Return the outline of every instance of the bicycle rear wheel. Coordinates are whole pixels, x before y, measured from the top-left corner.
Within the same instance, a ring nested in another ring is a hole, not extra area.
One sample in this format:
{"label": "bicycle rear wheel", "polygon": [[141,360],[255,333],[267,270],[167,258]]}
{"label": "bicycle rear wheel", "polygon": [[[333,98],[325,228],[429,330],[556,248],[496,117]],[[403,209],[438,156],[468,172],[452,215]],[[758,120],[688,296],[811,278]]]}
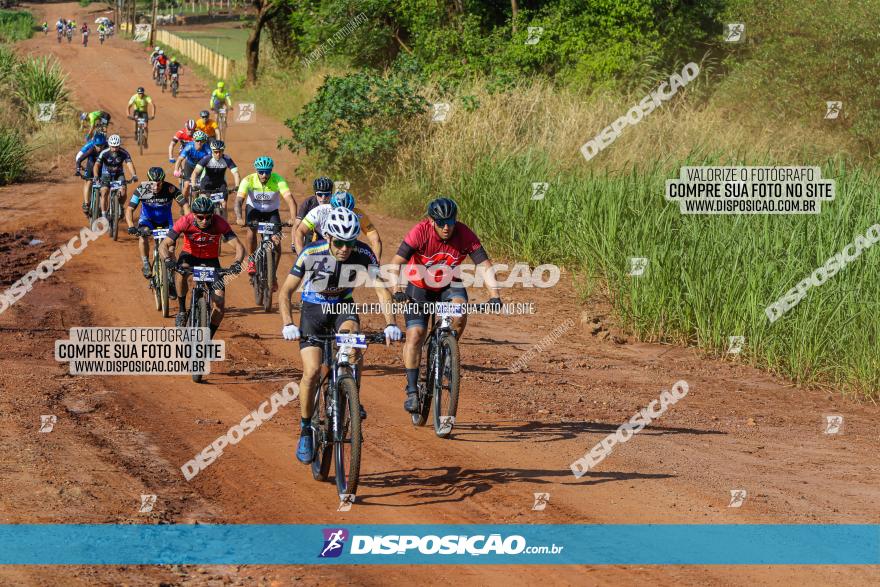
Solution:
{"label": "bicycle rear wheel", "polygon": [[433,397],[434,405],[433,414],[434,428],[437,436],[443,438],[449,437],[454,426],[460,387],[460,360],[457,340],[452,334],[441,336],[439,347],[439,378],[434,384]]}
{"label": "bicycle rear wheel", "polygon": [[428,335],[431,336],[428,343],[426,352],[422,362],[425,375],[424,380],[419,382],[419,394],[420,410],[416,413],[411,414],[412,422],[414,426],[424,426],[428,420],[431,406],[433,391],[433,366],[435,350],[434,336]]}
{"label": "bicycle rear wheel", "polygon": [[331,464],[332,452],[333,445],[330,430],[330,421],[328,415],[326,401],[327,394],[328,380],[324,379],[318,391],[311,423],[315,453],[315,457],[311,464],[313,479],[320,481],[327,481]]}
{"label": "bicycle rear wheel", "polygon": [[343,376],[338,380],[339,402],[337,413],[336,432],[334,440],[334,454],[337,490],[339,495],[356,493],[359,479],[362,437],[361,432],[360,404],[358,390],[355,380],[350,376]]}
{"label": "bicycle rear wheel", "polygon": [[90,214],[89,218],[90,222],[90,225],[95,225],[94,224],[100,215],[100,192],[97,186],[93,182],[93,186],[91,190],[90,205]]}
{"label": "bicycle rear wheel", "polygon": [[153,291],[155,301],[156,311],[162,311],[163,309],[159,269],[165,264],[160,262],[157,254],[154,254],[154,257],[152,267],[152,275],[150,279],[150,287]]}
{"label": "bicycle rear wheel", "polygon": [[169,290],[170,292],[169,279],[172,278],[168,275],[167,268],[156,253],[158,272],[159,288],[161,300],[161,309],[163,317],[169,317],[170,315]]}

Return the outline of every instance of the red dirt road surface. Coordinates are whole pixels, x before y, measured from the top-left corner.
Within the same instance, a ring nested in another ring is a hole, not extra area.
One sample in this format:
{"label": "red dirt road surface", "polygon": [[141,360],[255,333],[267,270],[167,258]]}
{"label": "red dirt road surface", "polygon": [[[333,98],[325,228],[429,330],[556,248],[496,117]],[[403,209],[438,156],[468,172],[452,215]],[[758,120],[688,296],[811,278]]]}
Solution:
{"label": "red dirt road surface", "polygon": [[[637,343],[616,332],[602,300],[580,303],[565,272],[560,287],[503,291],[504,300],[534,303],[534,315],[471,317],[462,345],[462,396],[453,439],[440,440],[430,427],[414,428],[402,408],[404,381],[400,347],[370,347],[360,395],[368,413],[358,501],[349,512],[339,512],[335,486],[316,482],[294,456],[300,410],[294,401],[189,482],[179,467],[301,373],[297,344],[282,340],[280,315],[256,309],[246,277],[236,278],[227,289],[227,315],[216,337],[226,342],[226,357],[199,386],[186,377],[70,376],[66,364],[54,361],[54,342],[76,326],[172,326],[154,308],[133,238],[122,234],[118,243],[102,236],[0,316],[0,520],[4,523],[281,523],[285,524],[492,523],[879,523],[878,407],[796,387],[732,360],[708,360],[693,349]],[[0,585],[250,585],[327,584],[596,585],[878,584],[877,567],[663,566],[205,566],[0,567]],[[207,104],[208,86],[186,70],[176,101],[151,84],[147,51],[140,45],[114,37],[104,46],[57,45],[53,36],[38,35],[19,46],[26,53],[56,56],[68,73],[75,103],[82,109],[109,109],[128,146],[134,144],[124,108],[136,87],[143,84],[158,104],[158,118],[150,123],[151,149],[134,161],[141,178],[151,164],[169,167],[165,152],[172,133]],[[80,209],[82,183],[71,175],[73,155],[36,171],[38,182],[0,188],[0,287],[8,287],[86,225]],[[616,448],[596,469],[577,479],[569,465],[679,379],[688,381],[690,393],[650,426]],[[230,126],[227,151],[247,174],[256,155],[271,154],[280,173],[292,178],[293,157],[274,148],[285,127],[258,112],[259,124]],[[373,214],[389,259],[413,221]],[[99,10],[70,3],[31,6],[52,22],[61,14],[92,23]],[[563,334],[518,373],[507,368],[554,330]],[[844,415],[842,433],[825,434],[825,415]],[[152,513],[138,513],[142,493],[158,496]],[[58,416],[51,433],[39,433],[41,414]],[[551,494],[545,510],[532,511],[535,491]],[[748,491],[741,508],[728,507],[734,489]],[[381,316],[368,316],[363,329],[375,331],[384,325]],[[294,258],[286,251],[279,268],[286,273]],[[375,302],[372,292],[358,291],[357,301]],[[471,300],[484,301],[488,293],[473,289]],[[224,247],[222,265],[231,263],[231,247]],[[302,200],[305,186],[297,181],[296,198]]]}

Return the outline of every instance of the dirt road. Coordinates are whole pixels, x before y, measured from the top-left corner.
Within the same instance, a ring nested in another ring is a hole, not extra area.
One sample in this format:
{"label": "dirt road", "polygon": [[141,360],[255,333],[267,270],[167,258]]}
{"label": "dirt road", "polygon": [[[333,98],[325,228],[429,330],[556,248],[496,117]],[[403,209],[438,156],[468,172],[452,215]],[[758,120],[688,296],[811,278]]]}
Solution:
{"label": "dirt road", "polygon": [[[245,277],[228,286],[228,314],[217,336],[226,342],[227,360],[200,386],[183,377],[73,377],[53,357],[54,342],[74,326],[170,326],[156,311],[140,269],[135,240],[127,235],[115,243],[103,236],[0,316],[0,518],[5,523],[663,523],[878,523],[878,407],[794,387],[734,360],[710,360],[689,349],[633,342],[615,332],[602,299],[581,305],[566,274],[560,288],[505,291],[505,301],[534,302],[534,315],[473,318],[463,344],[463,395],[454,439],[442,441],[428,428],[413,428],[402,408],[404,379],[399,349],[370,348],[361,397],[367,409],[362,484],[352,511],[338,512],[334,486],[313,481],[309,470],[294,459],[298,405],[290,404],[189,483],[179,467],[288,382],[300,378],[298,347],[281,339],[281,317],[257,310]],[[105,47],[61,44],[40,35],[20,46],[24,52],[57,57],[70,76],[75,102],[83,108],[110,110],[119,128],[127,100],[138,85],[146,86],[158,104],[158,118],[151,123],[151,150],[134,161],[142,178],[149,165],[168,165],[165,150],[172,133],[207,104],[208,87],[186,71],[177,100],[153,90],[144,48],[114,37]],[[610,585],[635,579],[661,585],[822,584],[878,581],[876,567],[475,567],[420,567],[420,582],[477,585],[583,584]],[[289,584],[291,580],[388,586],[413,580],[409,567],[164,566],[160,567],[11,567],[0,569],[1,584],[57,585],[136,584]],[[80,209],[81,182],[72,176],[72,155],[32,183],[0,188],[0,284],[5,289],[85,225]],[[594,471],[575,479],[568,465],[679,379],[687,380],[691,392],[650,427],[619,447]],[[259,124],[231,126],[227,152],[245,169],[261,153],[276,158],[278,171],[291,178],[293,157],[274,148],[285,127],[261,115]],[[512,374],[507,367],[568,319],[575,320],[555,345],[534,357],[524,371]],[[412,222],[374,214],[389,259]],[[47,19],[75,13],[77,22],[93,21],[98,10],[73,3],[48,5]],[[844,415],[842,434],[824,434],[826,414]],[[153,513],[138,514],[142,493],[158,496]],[[534,491],[551,493],[545,511],[532,511]],[[58,415],[52,433],[39,433],[41,414]],[[741,508],[727,508],[734,488],[749,492]],[[365,329],[378,330],[383,320],[366,317]],[[293,259],[287,252],[280,265],[286,272]],[[372,293],[358,292],[358,301],[370,302]],[[473,290],[471,299],[484,300],[487,293]]]}

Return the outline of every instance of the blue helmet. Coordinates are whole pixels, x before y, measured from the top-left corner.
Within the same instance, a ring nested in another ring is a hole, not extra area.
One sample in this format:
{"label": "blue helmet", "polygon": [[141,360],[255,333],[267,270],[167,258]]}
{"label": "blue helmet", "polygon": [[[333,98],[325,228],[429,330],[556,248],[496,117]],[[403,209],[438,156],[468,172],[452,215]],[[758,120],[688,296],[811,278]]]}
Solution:
{"label": "blue helmet", "polygon": [[266,170],[272,170],[274,166],[274,162],[271,157],[263,156],[256,158],[254,166],[257,171]]}
{"label": "blue helmet", "polygon": [[96,133],[93,138],[93,141],[95,145],[106,145],[107,143],[107,138],[105,134],[103,133]]}
{"label": "blue helmet", "polygon": [[355,199],[353,195],[346,191],[338,191],[331,197],[330,204],[333,208],[341,207],[353,210],[355,206]]}

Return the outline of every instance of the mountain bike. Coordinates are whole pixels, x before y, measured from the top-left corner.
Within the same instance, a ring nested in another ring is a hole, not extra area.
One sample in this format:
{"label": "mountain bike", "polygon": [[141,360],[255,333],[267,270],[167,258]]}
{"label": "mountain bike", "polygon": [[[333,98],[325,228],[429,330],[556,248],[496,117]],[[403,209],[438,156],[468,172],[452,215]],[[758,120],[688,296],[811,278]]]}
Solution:
{"label": "mountain bike", "polygon": [[62,41],[62,37],[64,36],[64,32],[60,30],[57,30],[57,42],[60,44]]}
{"label": "mountain bike", "polygon": [[73,32],[73,28],[69,28],[66,33],[66,34],[69,44],[72,43]]}
{"label": "mountain bike", "polygon": [[168,79],[165,68],[159,68],[158,72],[158,76],[157,85],[160,85],[163,93],[165,92],[168,86]]}
{"label": "mountain bike", "polygon": [[89,207],[89,224],[94,226],[94,222],[101,216],[100,203],[100,183],[93,178],[91,180],[90,202]]}
{"label": "mountain bike", "polygon": [[122,203],[119,201],[122,194],[122,188],[127,184],[131,183],[131,180],[123,179],[119,180],[114,180],[110,182],[109,198],[110,200],[109,205],[110,209],[108,213],[109,215],[110,231],[112,240],[117,241],[118,237],[119,220],[122,214]]}
{"label": "mountain bike", "polygon": [[[311,424],[315,453],[311,466],[314,480],[327,481],[332,461],[335,460],[335,481],[339,495],[355,494],[358,487],[363,437],[361,431],[361,419],[359,393],[360,374],[358,373],[356,348],[366,349],[368,343],[385,343],[384,333],[366,334],[335,333],[330,335],[307,335],[303,337],[304,341],[321,345],[323,350],[322,364],[326,369],[314,392],[313,404],[314,408]],[[338,351],[332,352],[334,344]]]}
{"label": "mountain bike", "polygon": [[170,317],[169,297],[170,283],[171,276],[168,275],[166,266],[158,254],[159,243],[163,240],[170,229],[150,229],[146,227],[141,227],[140,234],[143,236],[150,236],[154,239],[155,245],[153,252],[152,273],[149,283],[149,287],[153,291],[157,310],[162,312],[163,317]]}
{"label": "mountain bike", "polygon": [[147,144],[148,140],[147,117],[143,115],[140,115],[135,118],[130,116],[130,119],[136,120],[136,131],[135,129],[136,141],[140,155],[143,155],[144,149],[148,148]]}
{"label": "mountain bike", "polygon": [[217,120],[218,128],[221,134],[225,136],[225,133],[227,129],[227,110],[225,106],[222,106],[216,110],[217,114]]}
{"label": "mountain bike", "polygon": [[[228,274],[233,273],[227,269],[205,266],[196,266],[191,268],[177,267],[176,271],[185,277],[192,275],[194,283],[186,327],[191,328],[209,328],[212,303],[211,295],[214,284]],[[193,372],[191,376],[194,382],[199,383],[204,378],[202,373]],[[194,350],[191,356],[207,356],[206,352],[198,353]],[[201,344],[207,344],[211,341],[208,340]],[[194,346],[200,344],[193,341]]]}
{"label": "mountain bike", "polygon": [[278,249],[272,239],[274,235],[281,233],[282,226],[289,226],[289,223],[251,222],[246,225],[251,228],[255,228],[260,235],[258,251],[254,255],[254,261],[256,268],[256,273],[252,275],[250,281],[254,289],[255,301],[256,305],[261,306],[265,312],[270,312],[272,308],[272,299],[276,276],[275,260],[278,253]]}
{"label": "mountain bike", "polygon": [[106,36],[104,32],[99,32],[99,40],[101,45],[103,45]]}
{"label": "mountain bike", "polygon": [[[436,314],[431,315],[430,331],[423,345],[423,358],[418,387],[418,411],[410,415],[414,426],[423,426],[428,420],[433,403],[433,422],[435,433],[439,438],[448,438],[451,434],[455,423],[460,389],[460,358],[458,342],[452,327],[453,318],[462,316],[463,304],[437,303]],[[468,312],[484,312],[487,308],[487,304],[467,304]]]}
{"label": "mountain bike", "polygon": [[88,32],[82,34],[82,43],[84,47],[87,47],[89,34]]}
{"label": "mountain bike", "polygon": [[177,97],[179,89],[179,73],[171,73],[171,79],[170,86],[172,97]]}

